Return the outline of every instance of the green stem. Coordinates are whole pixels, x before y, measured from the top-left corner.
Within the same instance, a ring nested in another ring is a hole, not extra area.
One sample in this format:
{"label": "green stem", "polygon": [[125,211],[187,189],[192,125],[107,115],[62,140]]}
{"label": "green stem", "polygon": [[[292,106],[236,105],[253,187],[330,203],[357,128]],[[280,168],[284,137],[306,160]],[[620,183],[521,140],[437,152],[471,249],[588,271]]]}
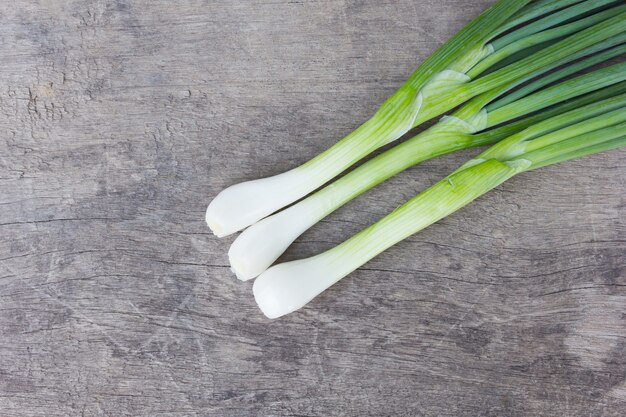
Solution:
{"label": "green stem", "polygon": [[542,69],[558,63],[568,62],[568,57],[617,35],[622,34],[626,19],[626,11],[575,34],[530,56],[469,83],[461,85],[449,92],[441,94],[436,101],[431,101],[417,116],[414,123],[415,126],[464,102],[479,94],[526,77]]}
{"label": "green stem", "polygon": [[626,94],[619,95],[575,109],[535,124],[499,142],[462,166],[461,169],[486,159],[510,160],[525,153],[570,137],[582,134],[589,131],[591,127],[602,128],[609,123],[618,123],[626,114],[624,110],[626,106]]}
{"label": "green stem", "polygon": [[[604,150],[614,148],[624,136],[626,131],[626,122],[620,123],[601,128],[593,129],[588,126],[588,130],[583,132],[578,135],[572,135],[571,132],[563,132],[562,136],[567,138],[560,140],[552,140],[550,144],[538,147],[515,158],[512,160],[526,160],[532,163],[526,170],[530,170],[560,162],[571,159],[575,157],[584,156]],[[626,114],[626,109],[622,109],[621,112]],[[626,118],[622,116],[622,120]]]}
{"label": "green stem", "polygon": [[452,174],[416,196],[403,205],[343,243],[319,256],[341,272],[341,277],[346,275],[386,249],[406,238],[456,211],[505,181],[521,171],[522,167],[515,164],[506,164],[496,160],[489,160],[465,170]]}
{"label": "green stem", "polygon": [[386,151],[361,165],[309,197],[310,203],[325,208],[319,213],[318,221],[349,201],[380,183],[414,165],[426,160],[459,150],[482,145],[484,141],[475,138],[455,131],[448,132],[436,126]]}
{"label": "green stem", "polygon": [[539,17],[564,8],[573,4],[579,3],[584,0],[538,0],[527,5],[516,13],[498,30],[497,35],[498,35],[524,23]]}
{"label": "green stem", "polygon": [[616,0],[587,0],[567,8],[548,15],[545,17],[531,23],[527,24],[512,32],[498,38],[491,42],[495,50],[499,50],[515,42],[556,26],[562,23],[590,12],[601,7],[614,2]]}
{"label": "green stem", "polygon": [[[526,96],[553,82],[566,77],[584,69],[605,61],[626,52],[626,32],[584,49],[562,60],[540,69],[531,74],[478,95],[452,114],[464,120],[484,108],[489,112]],[[566,66],[545,76],[541,76],[546,72],[580,58],[585,57],[592,54],[596,54]],[[512,92],[509,91],[535,77],[539,77],[528,84]]]}
{"label": "green stem", "polygon": [[626,6],[618,6],[597,13],[582,19],[534,34],[518,40],[501,48],[481,61],[466,73],[471,79],[475,78],[507,57],[527,48],[567,36],[617,15],[626,10]]}
{"label": "green stem", "polygon": [[488,125],[493,126],[532,112],[539,109],[547,107],[553,104],[597,90],[626,80],[626,62],[618,64],[595,71],[558,84],[540,91],[498,108],[488,113]]}
{"label": "green stem", "polygon": [[591,132],[611,126],[619,126],[623,135],[625,125],[622,123],[626,121],[626,107],[622,107],[612,111],[596,116],[562,128],[557,131],[546,134],[539,138],[535,138],[525,142],[525,154],[543,149],[556,144],[563,142],[564,140],[587,134]]}
{"label": "green stem", "polygon": [[[572,56],[569,60],[573,60],[596,53],[585,59],[575,62],[549,74],[541,77],[524,86],[501,97],[494,101],[489,100],[485,108],[489,111],[494,111],[501,107],[518,100],[534,92],[547,85],[587,68],[626,53],[626,32],[617,36],[611,38],[604,42],[592,46]],[[516,86],[522,83],[518,80],[514,85]],[[533,78],[541,74],[533,74]]]}
{"label": "green stem", "polygon": [[501,25],[515,13],[531,1],[529,0],[500,0],[463,28],[426,60],[411,76],[406,83],[411,85],[418,90],[434,75],[448,67],[461,56],[475,48],[476,45],[483,45]]}
{"label": "green stem", "polygon": [[420,111],[421,99],[412,87],[408,85],[404,85],[391,97],[385,102],[373,117],[347,136],[325,151],[296,169],[303,170],[307,176],[318,179],[319,185],[323,184],[376,149],[398,138],[411,128],[414,116]]}
{"label": "green stem", "polygon": [[514,122],[505,124],[499,127],[482,132],[473,136],[482,136],[485,144],[495,144],[501,140],[548,119],[568,112],[621,94],[626,93],[626,81],[625,81],[590,93],[551,107],[538,113]]}
{"label": "green stem", "polygon": [[469,83],[463,94],[472,96],[532,73],[537,70],[572,55],[593,45],[612,37],[623,33],[626,22],[626,12],[622,12],[615,16],[572,35],[561,41],[517,62]]}
{"label": "green stem", "polygon": [[[541,161],[535,161],[530,169],[535,169],[569,160],[619,148],[626,146],[626,134],[610,140],[603,140],[596,143],[589,144],[589,141],[594,139],[591,134],[585,136],[584,140],[588,143],[584,146],[572,149],[567,152],[559,151],[557,155],[550,159],[548,158]],[[601,132],[597,139],[607,139]]]}

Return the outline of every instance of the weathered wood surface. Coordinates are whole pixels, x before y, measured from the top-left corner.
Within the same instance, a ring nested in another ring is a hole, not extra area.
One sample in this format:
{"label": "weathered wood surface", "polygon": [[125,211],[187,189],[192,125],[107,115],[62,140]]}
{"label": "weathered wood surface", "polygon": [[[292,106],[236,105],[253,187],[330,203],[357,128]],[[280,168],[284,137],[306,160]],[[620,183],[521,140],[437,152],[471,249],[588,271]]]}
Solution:
{"label": "weathered wood surface", "polygon": [[[521,175],[444,221],[389,250],[315,300],[307,309],[273,322],[264,318],[254,304],[250,284],[236,281],[226,265],[229,240],[212,238],[202,219],[206,205],[220,189],[240,181],[281,172],[313,156],[364,121],[428,54],[489,4],[489,0],[310,1],[19,0],[0,3],[0,231],[0,416],[624,416],[626,401],[626,152],[621,150]],[[459,165],[471,151],[432,161],[406,172],[338,211],[301,238],[289,251],[285,260],[311,255],[340,242]]]}

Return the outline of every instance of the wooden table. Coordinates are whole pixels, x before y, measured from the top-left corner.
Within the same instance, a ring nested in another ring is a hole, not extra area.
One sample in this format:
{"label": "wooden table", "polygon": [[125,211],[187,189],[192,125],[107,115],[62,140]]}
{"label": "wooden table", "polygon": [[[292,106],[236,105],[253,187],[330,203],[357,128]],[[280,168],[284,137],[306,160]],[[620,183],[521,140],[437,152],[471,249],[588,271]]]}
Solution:
{"label": "wooden table", "polygon": [[[229,270],[226,253],[232,238],[215,239],[204,224],[204,211],[211,198],[227,185],[284,171],[312,157],[363,122],[431,52],[489,4],[489,0],[308,1],[19,0],[0,3],[0,232],[0,416],[623,416],[626,411],[626,151],[620,150],[520,175],[459,212],[377,257],[299,312],[272,322],[263,317],[253,301],[250,284],[237,281]],[[475,152],[460,152],[410,169],[334,213],[299,239],[282,259],[306,257],[336,245],[445,175]]]}

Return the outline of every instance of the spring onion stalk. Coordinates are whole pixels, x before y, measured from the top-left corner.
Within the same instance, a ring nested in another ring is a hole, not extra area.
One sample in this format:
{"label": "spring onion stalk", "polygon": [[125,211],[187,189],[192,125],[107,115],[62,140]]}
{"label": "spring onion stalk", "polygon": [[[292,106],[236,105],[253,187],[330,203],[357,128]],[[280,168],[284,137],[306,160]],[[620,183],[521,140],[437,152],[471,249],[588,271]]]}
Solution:
{"label": "spring onion stalk", "polygon": [[256,279],[253,289],[255,299],[265,315],[270,318],[276,318],[299,309],[336,282],[394,244],[447,216],[517,174],[548,165],[626,145],[626,93],[569,111],[538,123],[501,141],[464,165],[447,177],[401,206],[385,217],[336,247],[310,258],[279,264],[267,270]]}
{"label": "spring onion stalk", "polygon": [[525,6],[511,17],[506,24],[502,25],[498,33],[499,34],[541,16],[545,15],[583,1],[581,0],[537,0]]}
{"label": "spring onion stalk", "polygon": [[[566,24],[529,35],[519,34],[518,31],[497,40],[492,43],[495,52],[484,59],[472,68],[467,74],[469,77],[473,78],[490,68],[496,63],[518,51],[525,49],[529,47],[551,41],[589,27],[606,19],[613,16],[626,9],[626,7],[614,7]],[[565,15],[560,17],[565,18],[579,14],[590,6],[586,3],[581,3],[554,15]],[[525,30],[532,29],[534,25],[540,24],[545,18],[524,28]],[[612,2],[604,0],[605,1],[594,1],[598,6]],[[579,9],[574,13],[570,12],[570,9]]]}
{"label": "spring onion stalk", "polygon": [[[523,23],[533,16],[533,11],[520,14],[530,2],[526,0],[500,0],[454,36],[419,67],[398,91],[389,98],[370,119],[346,137],[310,161],[289,171],[272,177],[246,182],[229,187],[216,196],[207,208],[206,221],[216,236],[224,236],[239,231],[312,192],[376,149],[395,140],[414,127],[492,89],[515,82],[591,47],[621,34],[626,23],[626,10],[624,5],[614,5],[598,0],[586,0],[569,6],[562,4],[534,23],[515,28],[498,38],[512,17]],[[528,49],[535,50],[540,44],[549,45],[527,56],[523,52]],[[502,67],[500,65],[521,53],[520,59]],[[542,2],[548,11],[550,2]]]}
{"label": "spring onion stalk", "polygon": [[[449,116],[445,116],[440,122],[427,130],[368,161],[341,178],[294,205],[262,220],[247,228],[234,242],[229,251],[229,260],[233,271],[239,279],[246,280],[254,278],[270,267],[298,236],[339,207],[379,183],[415,164],[457,150],[490,144],[545,119],[622,92],[626,92],[626,62],[585,74],[520,98],[513,102],[499,103],[496,99],[507,91],[510,86],[491,91],[477,97]],[[554,80],[564,77],[592,65],[626,52],[625,43],[551,73],[547,78]],[[523,88],[528,93],[543,86],[545,81],[541,77]],[[495,129],[494,127],[542,109],[547,109],[540,113]],[[573,98],[577,99],[549,108],[554,105]]]}
{"label": "spring onion stalk", "polygon": [[[585,16],[592,12],[598,11],[606,6],[617,3],[615,0],[589,0],[578,2],[572,6],[560,10],[554,13],[549,14],[542,18],[531,23],[526,24],[521,30],[514,31],[498,38],[492,42],[495,49],[501,49],[501,46],[507,45],[531,35],[554,27],[563,22],[570,22],[575,19]],[[549,2],[555,4],[559,2]],[[516,19],[511,19],[514,23]]]}

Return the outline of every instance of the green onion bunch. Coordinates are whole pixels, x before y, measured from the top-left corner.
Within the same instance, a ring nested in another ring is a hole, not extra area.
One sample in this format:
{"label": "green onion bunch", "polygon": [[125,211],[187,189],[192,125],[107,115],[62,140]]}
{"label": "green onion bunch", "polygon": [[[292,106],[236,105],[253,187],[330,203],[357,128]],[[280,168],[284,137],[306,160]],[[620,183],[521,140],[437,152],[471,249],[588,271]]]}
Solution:
{"label": "green onion bunch", "polygon": [[[626,145],[626,62],[621,62],[626,51],[626,5],[621,1],[597,0],[500,0],[454,36],[422,64],[400,88],[359,128],[316,157],[300,166],[278,175],[231,186],[216,196],[207,209],[206,221],[217,236],[225,236],[244,229],[229,249],[229,259],[234,272],[242,281],[258,277],[253,288],[256,301],[267,317],[276,318],[300,308],[324,290],[387,248],[457,210],[518,173]],[[330,213],[367,190],[413,165],[454,151],[492,145],[448,176],[342,244],[316,256],[270,267],[298,236]],[[364,163],[338,179],[334,178],[375,150],[399,138],[415,127],[446,112],[434,125]],[[616,59],[618,63],[590,71],[606,61]]]}

